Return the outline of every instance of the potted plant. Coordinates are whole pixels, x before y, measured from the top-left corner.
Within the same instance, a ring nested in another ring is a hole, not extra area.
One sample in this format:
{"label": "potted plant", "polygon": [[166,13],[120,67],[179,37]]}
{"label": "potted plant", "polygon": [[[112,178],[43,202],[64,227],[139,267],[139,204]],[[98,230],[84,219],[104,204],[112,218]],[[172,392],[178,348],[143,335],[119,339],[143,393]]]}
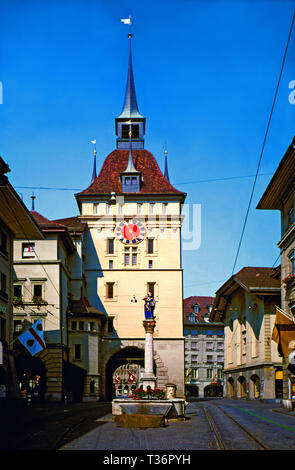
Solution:
{"label": "potted plant", "polygon": [[24,309],[24,305],[23,298],[22,296],[14,296],[13,299],[13,305],[16,307]]}
{"label": "potted plant", "polygon": [[47,302],[44,300],[43,300],[41,296],[33,296],[32,301],[37,307],[39,310],[41,305],[47,305]]}
{"label": "potted plant", "polygon": [[165,391],[161,389],[153,389],[155,390],[151,390],[150,394],[151,394],[153,398],[160,399],[164,399],[165,397]]}
{"label": "potted plant", "polygon": [[295,277],[295,275],[294,274],[290,274],[282,280],[282,284],[284,284],[286,288],[287,287],[294,281]]}
{"label": "potted plant", "polygon": [[165,391],[160,389],[151,389],[148,391],[141,388],[133,391],[132,395],[129,397],[132,398],[134,400],[147,399],[145,398],[156,399],[164,399],[165,397]]}

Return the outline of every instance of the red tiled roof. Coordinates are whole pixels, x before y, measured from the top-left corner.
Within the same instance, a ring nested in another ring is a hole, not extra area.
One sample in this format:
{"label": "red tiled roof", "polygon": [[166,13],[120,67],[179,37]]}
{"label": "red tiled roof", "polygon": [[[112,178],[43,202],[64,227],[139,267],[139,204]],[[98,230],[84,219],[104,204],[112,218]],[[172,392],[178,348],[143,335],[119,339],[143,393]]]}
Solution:
{"label": "red tiled roof", "polygon": [[58,219],[54,220],[55,223],[59,223],[66,226],[70,232],[77,231],[84,231],[86,224],[81,222],[77,215],[72,217],[70,217],[62,219]]}
{"label": "red tiled roof", "polygon": [[276,274],[278,273],[278,268],[258,267],[243,267],[239,272],[234,275],[234,277],[239,279],[247,288],[256,288],[254,287],[261,288],[265,287],[267,288],[278,287],[282,286],[281,285],[280,277]]}
{"label": "red tiled roof", "polygon": [[65,226],[61,224],[54,221],[51,221],[35,211],[30,211],[30,213],[38,224],[38,225],[42,226],[43,225],[49,226],[47,225],[59,226],[63,226],[63,227]]}
{"label": "red tiled roof", "polygon": [[198,304],[200,308],[199,313],[196,313],[197,320],[202,323],[205,322],[204,317],[203,319],[204,314],[209,313],[208,306],[213,304],[214,297],[204,296],[191,296],[191,297],[184,299],[184,321],[189,321],[188,317],[190,313],[194,313],[193,310],[193,306],[197,304]]}
{"label": "red tiled roof", "polygon": [[76,300],[72,300],[72,298],[69,302],[69,309],[72,314],[76,316],[96,316],[101,318],[104,319],[106,318],[105,314],[96,309],[90,305],[88,298],[84,297],[82,299]]}
{"label": "red tiled roof", "polygon": [[[129,150],[123,150],[115,150],[108,155],[104,162],[101,170],[99,174],[92,184],[77,195],[86,195],[115,192],[120,194],[122,191],[122,186],[120,178],[120,173],[126,170],[129,154]],[[148,151],[144,149],[132,150],[133,159],[136,170],[140,172],[143,179],[141,186],[140,193],[150,194],[151,193],[160,193],[186,195],[174,188],[167,180],[162,173],[153,155]]]}
{"label": "red tiled roof", "polygon": [[75,247],[72,240],[68,230],[66,226],[55,221],[51,221],[35,211],[31,211],[30,213],[34,219],[40,227],[40,228],[43,233],[54,232],[58,232],[61,237],[66,248],[68,249],[69,253],[73,253],[75,251]]}
{"label": "red tiled roof", "polygon": [[226,296],[230,296],[237,288],[241,288],[251,290],[255,293],[255,290],[259,291],[261,295],[267,293],[268,296],[271,292],[275,295],[280,295],[281,282],[280,277],[280,265],[275,268],[271,267],[251,267],[244,267],[238,272],[229,278],[216,292],[212,312],[210,316],[210,321],[220,321],[222,318],[226,308],[227,304]]}

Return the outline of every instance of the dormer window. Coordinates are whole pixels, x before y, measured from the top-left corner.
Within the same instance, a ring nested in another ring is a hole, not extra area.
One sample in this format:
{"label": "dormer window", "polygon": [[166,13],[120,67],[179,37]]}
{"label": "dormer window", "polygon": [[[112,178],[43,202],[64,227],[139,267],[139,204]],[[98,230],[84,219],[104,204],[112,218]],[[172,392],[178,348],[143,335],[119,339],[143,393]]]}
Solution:
{"label": "dormer window", "polygon": [[140,184],[139,175],[133,176],[130,175],[128,176],[123,175],[122,178],[122,192],[139,192],[140,186]]}
{"label": "dormer window", "polygon": [[188,316],[188,320],[193,323],[197,322],[196,321],[196,316],[192,313]]}
{"label": "dormer window", "polygon": [[194,305],[193,308],[193,312],[195,313],[199,313],[200,309],[199,305]]}

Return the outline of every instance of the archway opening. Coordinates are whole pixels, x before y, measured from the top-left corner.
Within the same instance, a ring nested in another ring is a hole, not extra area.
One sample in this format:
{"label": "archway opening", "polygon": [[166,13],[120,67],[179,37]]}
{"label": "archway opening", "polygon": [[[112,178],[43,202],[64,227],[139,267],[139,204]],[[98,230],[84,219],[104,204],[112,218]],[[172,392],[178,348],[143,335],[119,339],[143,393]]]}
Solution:
{"label": "archway opening", "polygon": [[222,385],[218,384],[208,384],[204,389],[204,397],[222,397],[223,395],[223,389]]}
{"label": "archway opening", "polygon": [[260,395],[260,381],[259,377],[255,374],[251,376],[250,380],[251,380],[252,387],[252,392],[251,394],[253,399],[258,399]]}
{"label": "archway opening", "polygon": [[[107,363],[105,377],[105,396],[108,401],[120,395],[127,396],[132,393],[134,387],[140,386],[140,371],[142,371],[144,367],[144,350],[136,347],[126,347],[114,354]],[[156,364],[154,360],[154,372],[156,376]],[[135,379],[130,378],[129,374],[135,375]],[[137,370],[137,373],[133,373]]]}
{"label": "archway opening", "polygon": [[45,399],[46,385],[46,368],[44,364],[40,358],[29,355],[29,353],[23,352],[23,353],[15,357],[15,362],[20,388],[21,397],[26,399],[29,394],[33,400],[38,400],[42,401]]}
{"label": "archway opening", "polygon": [[245,398],[246,396],[246,380],[244,376],[240,376],[238,379],[239,389],[239,394],[240,398]]}
{"label": "archway opening", "polygon": [[227,396],[232,397],[234,397],[234,382],[232,377],[230,377],[227,381],[226,385],[227,389]]}

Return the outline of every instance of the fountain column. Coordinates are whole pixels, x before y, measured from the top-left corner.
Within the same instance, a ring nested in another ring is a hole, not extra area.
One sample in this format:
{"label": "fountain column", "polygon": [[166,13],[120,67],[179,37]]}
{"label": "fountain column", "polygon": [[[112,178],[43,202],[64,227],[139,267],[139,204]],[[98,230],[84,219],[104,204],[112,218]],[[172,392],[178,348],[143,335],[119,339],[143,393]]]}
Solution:
{"label": "fountain column", "polygon": [[144,375],[142,379],[143,385],[143,390],[147,390],[148,385],[151,389],[155,389],[156,381],[157,379],[154,374],[153,364],[154,362],[154,354],[153,339],[153,335],[156,324],[156,320],[143,320],[143,324],[145,331],[145,346],[144,367],[145,367],[144,371]]}

